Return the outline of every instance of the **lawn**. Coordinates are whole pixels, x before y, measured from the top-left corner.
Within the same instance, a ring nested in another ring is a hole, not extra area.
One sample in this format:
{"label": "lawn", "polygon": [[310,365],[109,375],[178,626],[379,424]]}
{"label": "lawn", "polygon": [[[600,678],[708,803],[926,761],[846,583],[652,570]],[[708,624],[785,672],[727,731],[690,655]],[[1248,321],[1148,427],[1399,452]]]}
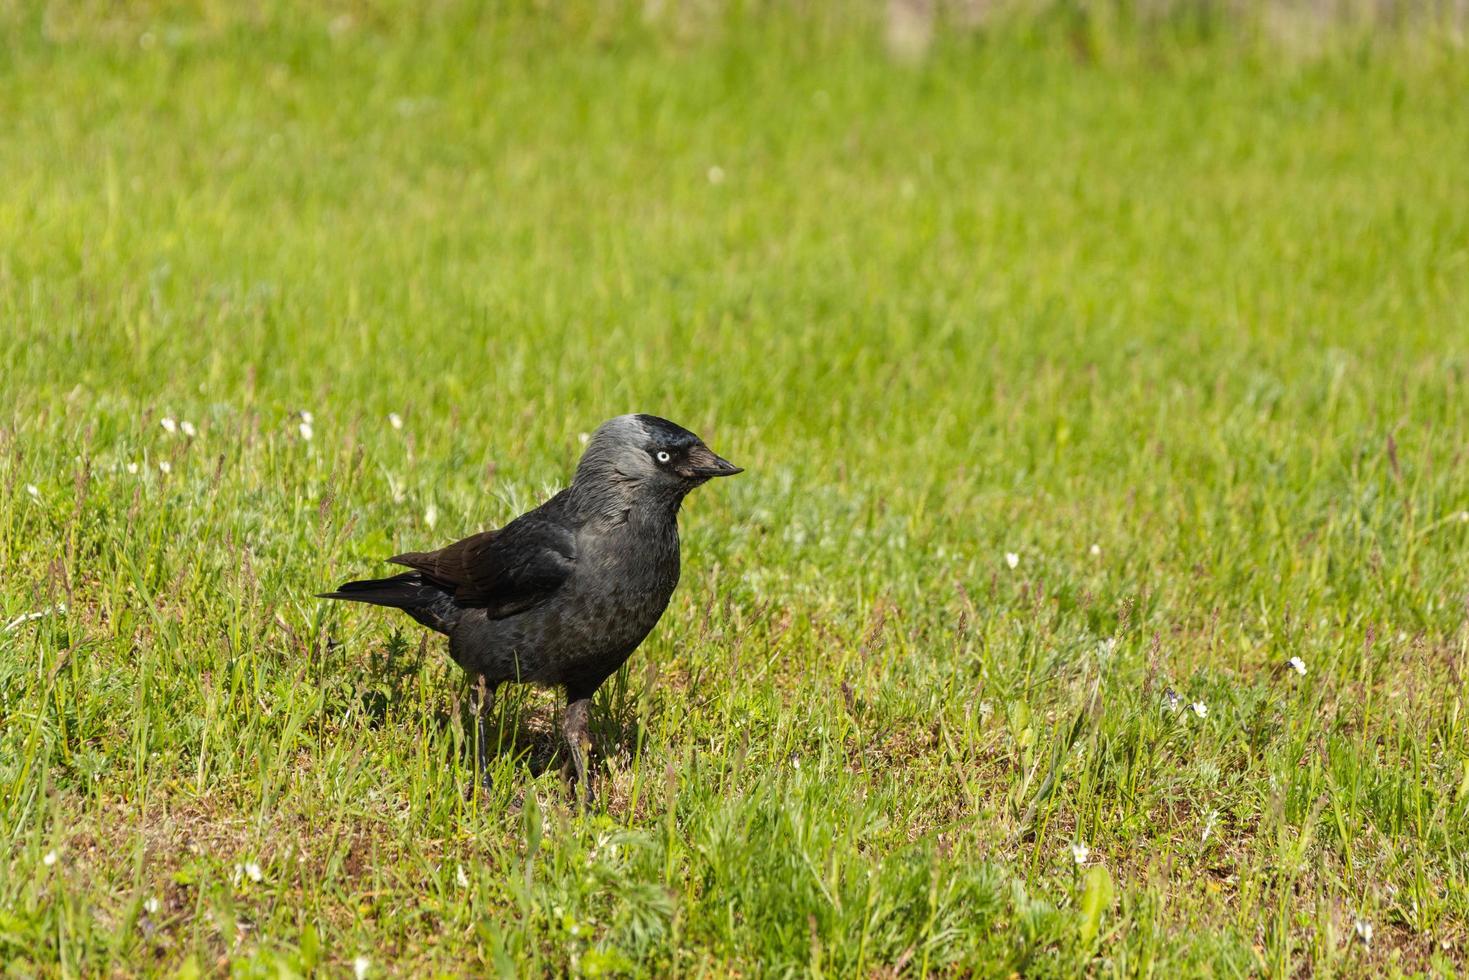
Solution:
{"label": "lawn", "polygon": [[[1442,31],[1330,29],[1310,43],[1208,17],[1136,22],[1099,3],[939,30],[925,56],[889,57],[878,12],[841,5],[536,6],[487,12],[455,3],[282,3],[0,5],[0,960],[11,974],[917,976],[1445,975],[1469,957],[1469,58]],[[568,481],[585,433],[623,411],[651,411],[690,426],[748,472],[694,493],[683,510],[684,578],[660,627],[598,698],[592,723],[602,796],[583,814],[560,776],[555,694],[523,689],[500,701],[491,791],[469,796],[467,690],[439,640],[392,611],[321,602],[312,593],[385,570],[381,558],[501,524]]]}

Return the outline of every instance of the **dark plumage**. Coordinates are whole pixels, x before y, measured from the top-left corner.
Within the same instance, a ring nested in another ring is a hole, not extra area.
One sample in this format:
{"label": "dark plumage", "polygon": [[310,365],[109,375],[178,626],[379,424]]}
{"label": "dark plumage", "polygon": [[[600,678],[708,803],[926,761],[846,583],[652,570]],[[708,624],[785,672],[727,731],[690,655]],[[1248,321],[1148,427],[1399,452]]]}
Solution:
{"label": "dark plumage", "polygon": [[[482,532],[432,552],[405,553],[389,560],[412,570],[383,579],[350,582],[321,597],[372,603],[401,609],[418,622],[448,636],[450,655],[477,681],[481,719],[499,685],[508,681],[564,687],[568,703],[563,725],[578,782],[589,793],[587,715],[594,691],[627,660],[659,620],[680,577],[680,550],[676,515],[686,493],[713,478],[742,472],[709,449],[696,435],[668,421],[649,415],[622,415],[603,424],[591,438],[569,487],[499,530]],[[478,762],[484,764],[484,724],[480,725]]]}

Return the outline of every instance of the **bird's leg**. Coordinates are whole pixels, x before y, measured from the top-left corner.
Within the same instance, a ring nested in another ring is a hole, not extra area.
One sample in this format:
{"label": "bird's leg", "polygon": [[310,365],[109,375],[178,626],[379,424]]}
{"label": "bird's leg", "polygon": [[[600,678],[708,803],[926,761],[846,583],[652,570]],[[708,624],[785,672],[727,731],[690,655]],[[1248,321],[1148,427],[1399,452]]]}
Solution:
{"label": "bird's leg", "polygon": [[588,763],[591,742],[588,730],[591,696],[579,696],[568,692],[568,702],[563,721],[563,732],[568,745],[581,800],[584,805],[592,799],[593,791]]}
{"label": "bird's leg", "polygon": [[481,785],[488,789],[489,783],[487,764],[488,755],[486,742],[490,711],[492,710],[495,689],[483,674],[477,674],[475,682],[476,693],[475,702],[476,754],[475,762],[476,776]]}

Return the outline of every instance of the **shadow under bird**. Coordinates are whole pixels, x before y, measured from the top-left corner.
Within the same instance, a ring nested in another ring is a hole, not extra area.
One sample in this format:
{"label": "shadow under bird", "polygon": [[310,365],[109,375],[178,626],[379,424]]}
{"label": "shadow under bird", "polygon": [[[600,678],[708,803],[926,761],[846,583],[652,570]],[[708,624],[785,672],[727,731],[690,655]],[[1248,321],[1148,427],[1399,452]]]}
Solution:
{"label": "shadow under bird", "polygon": [[711,479],[743,472],[708,448],[698,436],[666,419],[633,413],[608,420],[592,435],[569,487],[500,529],[479,533],[435,551],[406,553],[388,560],[412,570],[386,578],[350,582],[319,596],[399,608],[420,623],[449,637],[449,653],[478,686],[477,767],[484,776],[486,714],[501,683],[520,682],[563,687],[568,700],[562,727],[583,797],[590,797],[588,714],[593,693],[625,662],[660,620],[680,577],[680,547],[677,514],[685,494]]}

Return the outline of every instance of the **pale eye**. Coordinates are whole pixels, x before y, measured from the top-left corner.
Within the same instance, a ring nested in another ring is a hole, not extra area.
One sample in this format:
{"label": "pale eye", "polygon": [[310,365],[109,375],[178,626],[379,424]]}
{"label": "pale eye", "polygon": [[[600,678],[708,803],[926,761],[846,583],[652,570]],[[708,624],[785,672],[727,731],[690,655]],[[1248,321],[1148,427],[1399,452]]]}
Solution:
{"label": "pale eye", "polygon": [[658,451],[656,454],[656,458],[659,463],[666,463],[670,461],[671,457],[667,451]]}

